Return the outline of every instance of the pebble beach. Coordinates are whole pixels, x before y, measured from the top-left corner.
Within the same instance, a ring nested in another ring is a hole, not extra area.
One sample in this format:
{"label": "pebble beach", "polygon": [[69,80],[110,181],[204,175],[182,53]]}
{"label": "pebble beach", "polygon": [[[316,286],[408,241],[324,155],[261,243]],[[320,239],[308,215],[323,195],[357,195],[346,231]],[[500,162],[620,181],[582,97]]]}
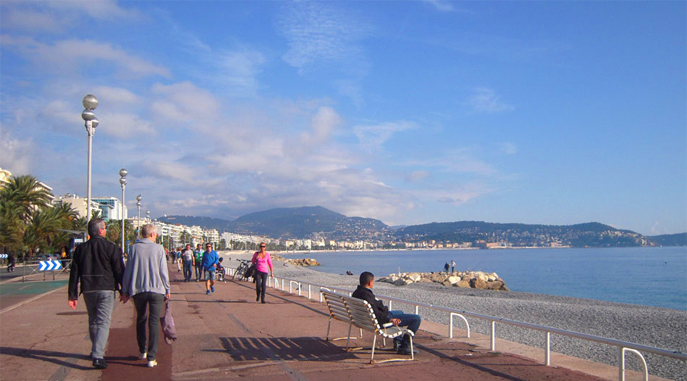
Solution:
{"label": "pebble beach", "polygon": [[[519,321],[604,337],[676,351],[687,352],[687,311],[567,297],[509,291],[499,291],[452,287],[446,287],[438,284],[422,283],[398,286],[380,282],[375,282],[375,295],[385,296]],[[617,347],[552,334],[552,351],[607,364],[617,366],[619,356]],[[358,283],[358,274],[351,276],[326,273],[310,268],[295,266],[274,260],[275,276],[354,291]],[[669,379],[687,381],[687,363],[662,356],[643,353],[648,365],[650,374]],[[497,328],[497,337],[534,347],[544,348],[543,333],[501,324]],[[490,331],[490,322],[480,319],[469,319],[472,331],[487,335]],[[423,319],[445,324],[449,323],[447,314],[431,311],[422,311]],[[224,254],[226,267],[237,267],[237,259],[251,259],[251,254]],[[626,357],[627,368],[641,372],[641,362],[631,354]],[[404,306],[394,303],[394,309],[412,310],[412,306]],[[390,274],[374,274],[378,279]],[[678,286],[675,292],[681,292]]]}

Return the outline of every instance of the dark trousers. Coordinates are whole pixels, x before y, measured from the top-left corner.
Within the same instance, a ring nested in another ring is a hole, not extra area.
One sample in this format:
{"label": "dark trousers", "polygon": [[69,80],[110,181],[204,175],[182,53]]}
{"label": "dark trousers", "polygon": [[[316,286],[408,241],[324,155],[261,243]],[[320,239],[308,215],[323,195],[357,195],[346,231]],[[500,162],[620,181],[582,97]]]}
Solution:
{"label": "dark trousers", "polygon": [[256,292],[256,297],[261,299],[261,301],[265,301],[265,296],[267,280],[268,273],[264,273],[256,270],[255,274]]}
{"label": "dark trousers", "polygon": [[185,281],[190,281],[192,276],[192,272],[193,262],[190,260],[183,260],[183,273]]}
{"label": "dark trousers", "polygon": [[[164,295],[159,293],[145,292],[134,295],[133,298],[137,313],[137,318],[136,329],[138,346],[141,353],[147,352],[147,357],[149,361],[155,360],[158,349],[158,343],[160,335],[160,319],[164,302]],[[146,342],[146,323],[148,327],[148,339]],[[150,313],[146,313],[148,308]]]}

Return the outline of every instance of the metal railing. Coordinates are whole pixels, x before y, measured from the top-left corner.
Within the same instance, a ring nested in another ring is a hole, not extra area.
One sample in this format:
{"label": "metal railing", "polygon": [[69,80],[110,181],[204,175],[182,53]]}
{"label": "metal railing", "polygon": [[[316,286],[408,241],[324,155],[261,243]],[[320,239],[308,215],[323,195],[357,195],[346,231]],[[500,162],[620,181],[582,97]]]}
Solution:
{"label": "metal railing", "polygon": [[[619,381],[625,381],[625,353],[630,352],[636,354],[641,360],[643,367],[644,379],[648,381],[648,366],[644,357],[640,351],[677,359],[687,362],[687,353],[675,351],[588,334],[502,318],[465,311],[461,311],[445,307],[411,301],[380,295],[376,295],[378,299],[384,299],[388,301],[389,310],[391,310],[394,301],[400,303],[415,306],[415,313],[419,315],[420,307],[437,311],[449,313],[449,323],[448,337],[453,338],[453,317],[458,315],[466,324],[467,337],[470,338],[470,328],[467,317],[485,320],[491,322],[490,337],[490,351],[496,351],[496,323],[515,326],[545,333],[545,345],[544,362],[546,366],[551,366],[551,333],[555,334],[617,347],[619,348]],[[344,289],[286,278],[280,278],[274,277],[274,288],[278,289],[281,282],[281,290],[284,291],[284,282],[289,280],[289,293],[293,293],[291,285],[295,283],[298,287],[298,295],[300,296],[303,283],[308,286],[308,299],[312,299],[311,290],[313,286],[323,290],[336,291],[351,295],[350,291]],[[272,287],[272,278],[268,278],[268,287]],[[319,298],[319,302],[323,302],[321,292]]]}

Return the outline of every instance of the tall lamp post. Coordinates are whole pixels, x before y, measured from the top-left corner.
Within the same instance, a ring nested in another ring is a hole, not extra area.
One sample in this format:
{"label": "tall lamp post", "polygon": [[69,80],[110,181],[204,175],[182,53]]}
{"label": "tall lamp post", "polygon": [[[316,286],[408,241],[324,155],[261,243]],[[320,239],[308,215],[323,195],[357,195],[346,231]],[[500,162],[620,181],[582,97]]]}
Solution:
{"label": "tall lamp post", "polygon": [[136,198],[137,202],[138,217],[137,220],[137,237],[140,229],[140,215],[141,203],[142,197],[140,193]]}
{"label": "tall lamp post", "polygon": [[126,253],[125,244],[125,219],[124,215],[125,203],[125,189],[127,182],[126,177],[128,173],[127,169],[122,168],[119,172],[120,178],[120,182],[122,190],[122,196],[121,217],[122,221],[121,232],[121,247],[123,252]]}
{"label": "tall lamp post", "polygon": [[92,94],[88,94],[83,98],[82,103],[85,108],[81,115],[85,123],[85,127],[88,134],[88,149],[87,172],[87,211],[86,222],[88,223],[91,218],[91,169],[92,147],[92,140],[95,130],[99,123],[93,111],[96,109],[99,103],[96,97]]}

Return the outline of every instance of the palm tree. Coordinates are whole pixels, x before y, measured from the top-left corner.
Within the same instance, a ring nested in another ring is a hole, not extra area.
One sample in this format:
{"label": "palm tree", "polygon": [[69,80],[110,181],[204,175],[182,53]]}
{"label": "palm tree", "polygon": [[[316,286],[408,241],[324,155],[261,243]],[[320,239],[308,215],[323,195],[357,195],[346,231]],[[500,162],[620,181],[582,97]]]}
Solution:
{"label": "palm tree", "polygon": [[[24,251],[33,247],[38,241],[37,236],[33,233],[27,236],[27,231],[33,222],[34,217],[40,210],[48,207],[51,195],[34,176],[13,176],[8,183],[0,188],[0,245],[5,246],[8,251]],[[43,225],[48,224],[46,217],[40,216],[39,222]]]}

